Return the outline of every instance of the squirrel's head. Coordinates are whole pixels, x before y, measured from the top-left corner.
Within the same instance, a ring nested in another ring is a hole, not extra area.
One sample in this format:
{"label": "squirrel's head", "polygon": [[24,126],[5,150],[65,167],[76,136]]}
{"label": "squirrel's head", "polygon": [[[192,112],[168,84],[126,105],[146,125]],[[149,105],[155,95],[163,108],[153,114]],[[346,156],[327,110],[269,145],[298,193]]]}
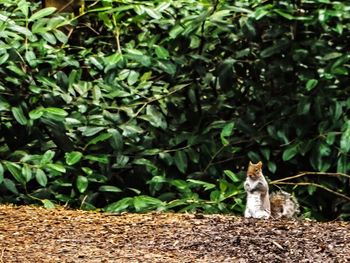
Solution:
{"label": "squirrel's head", "polygon": [[254,180],[255,180],[261,176],[262,174],[262,162],[260,161],[256,164],[251,163],[253,162],[249,162],[247,173],[247,176]]}

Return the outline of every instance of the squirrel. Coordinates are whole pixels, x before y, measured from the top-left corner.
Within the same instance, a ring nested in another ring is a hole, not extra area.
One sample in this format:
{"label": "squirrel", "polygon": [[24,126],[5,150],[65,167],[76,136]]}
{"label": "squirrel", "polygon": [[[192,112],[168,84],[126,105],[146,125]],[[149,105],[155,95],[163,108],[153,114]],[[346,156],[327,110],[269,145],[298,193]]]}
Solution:
{"label": "squirrel", "polygon": [[246,179],[244,183],[244,188],[247,193],[247,202],[245,211],[244,216],[248,218],[252,217],[255,218],[267,219],[271,218],[278,219],[283,217],[288,218],[292,218],[296,216],[299,212],[299,205],[296,199],[290,194],[284,191],[279,191],[271,194],[271,197],[269,194],[269,187],[267,182],[262,172],[262,162],[260,161],[256,164],[251,163],[253,162],[249,162]]}

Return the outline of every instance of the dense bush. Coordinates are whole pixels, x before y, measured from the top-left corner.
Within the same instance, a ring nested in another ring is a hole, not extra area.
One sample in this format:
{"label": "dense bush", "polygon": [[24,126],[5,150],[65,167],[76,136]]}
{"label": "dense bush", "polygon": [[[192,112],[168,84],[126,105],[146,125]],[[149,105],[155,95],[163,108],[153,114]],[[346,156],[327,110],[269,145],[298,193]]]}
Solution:
{"label": "dense bush", "polygon": [[347,173],[350,169],[348,154],[350,149],[349,90],[349,51],[350,5],[341,2],[321,1],[198,1],[192,0],[164,1],[116,1],[86,2],[84,13],[76,17],[55,12],[54,8],[41,9],[40,3],[7,0],[0,3],[0,116],[1,120],[0,175],[1,202],[31,203],[40,202],[49,207],[56,203],[89,209],[100,207],[113,212],[159,210],[222,212],[241,212],[245,205],[242,184],[246,162],[262,160],[265,164],[265,173],[273,181],[296,174],[301,171],[317,171],[322,173],[305,175],[290,181],[275,181],[275,185],[290,182],[306,216],[320,218],[347,217],[350,210],[349,199],[340,196],[350,190]]}

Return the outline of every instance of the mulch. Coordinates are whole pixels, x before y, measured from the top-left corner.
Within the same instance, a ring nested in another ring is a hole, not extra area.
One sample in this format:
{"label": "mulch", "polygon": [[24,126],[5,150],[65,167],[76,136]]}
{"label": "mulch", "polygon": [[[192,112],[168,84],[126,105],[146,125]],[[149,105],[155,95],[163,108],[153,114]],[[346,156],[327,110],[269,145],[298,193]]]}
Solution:
{"label": "mulch", "polygon": [[163,262],[167,263],[178,262],[182,263],[191,262],[345,262],[350,262],[350,224],[346,222],[330,222],[324,223],[302,220],[264,220],[248,219],[226,215],[177,214],[171,213],[125,214],[119,215],[68,210],[62,208],[49,210],[42,208],[30,206],[17,206],[0,205],[0,263],[15,262],[129,262]]}

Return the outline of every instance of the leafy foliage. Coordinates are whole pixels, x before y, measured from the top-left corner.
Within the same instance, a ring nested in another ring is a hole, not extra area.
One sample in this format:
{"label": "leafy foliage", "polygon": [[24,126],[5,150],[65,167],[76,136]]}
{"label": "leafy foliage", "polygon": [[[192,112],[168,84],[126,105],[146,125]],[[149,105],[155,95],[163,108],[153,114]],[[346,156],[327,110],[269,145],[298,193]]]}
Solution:
{"label": "leafy foliage", "polygon": [[[253,161],[263,160],[266,165],[266,173],[272,180],[292,175],[299,171],[346,172],[350,170],[348,155],[350,148],[350,122],[347,116],[350,108],[348,77],[350,55],[348,49],[350,5],[341,2],[319,1],[296,2],[282,1],[185,1],[103,1],[90,5],[86,2],[85,12],[76,17],[58,13],[52,8],[41,9],[39,4],[21,1],[2,1],[0,15],[0,116],[1,120],[0,175],[0,192],[2,202],[41,202],[49,208],[55,202],[90,209],[101,207],[110,212],[160,210],[220,212],[240,212],[244,209],[243,171],[249,159]],[[349,205],[342,198],[330,200],[333,195],[311,185],[307,187],[295,185],[294,191],[304,207],[305,215],[320,218],[340,216],[345,219],[350,211]],[[344,193],[349,190],[347,177],[315,177],[305,178]]]}

